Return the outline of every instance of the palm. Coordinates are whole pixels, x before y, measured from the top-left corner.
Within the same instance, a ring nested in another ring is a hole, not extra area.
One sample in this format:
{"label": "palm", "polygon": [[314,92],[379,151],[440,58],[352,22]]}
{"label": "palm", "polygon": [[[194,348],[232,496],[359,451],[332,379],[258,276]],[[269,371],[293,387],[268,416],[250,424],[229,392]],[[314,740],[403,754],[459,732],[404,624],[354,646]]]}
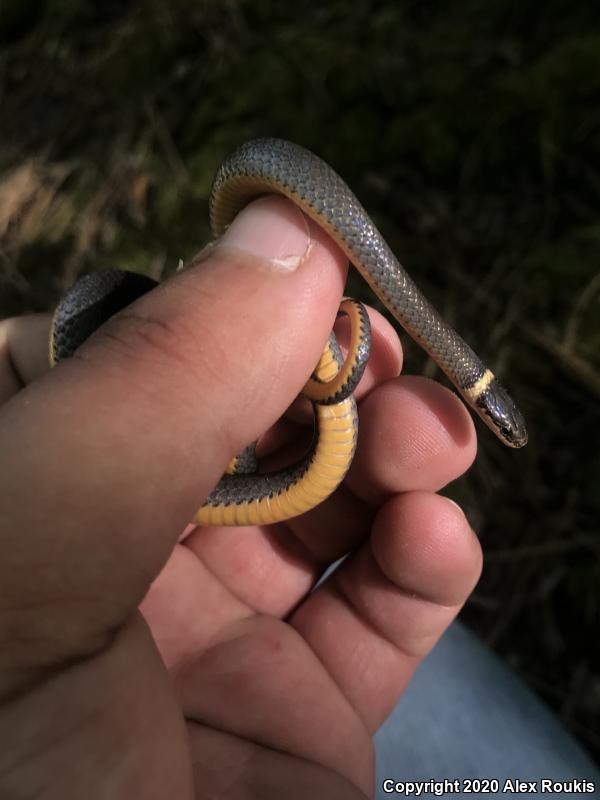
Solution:
{"label": "palm", "polygon": [[291,552],[283,540],[294,535],[285,525],[276,530],[242,529],[203,529],[191,535],[185,545],[179,545],[142,606],[171,674],[187,718],[197,789],[223,796],[224,787],[240,782],[233,796],[241,797],[250,772],[262,797],[274,774],[282,776],[273,786],[281,786],[286,770],[290,773],[285,784],[297,783],[303,772],[313,789],[323,783],[331,792],[338,783],[341,797],[361,796],[352,783],[368,786],[371,779],[372,753],[365,725],[311,648],[311,637],[323,613],[330,614],[335,626],[335,602],[329,612],[315,613],[313,598],[304,601],[292,616],[291,625],[281,621],[309,590],[313,571],[305,558]]}

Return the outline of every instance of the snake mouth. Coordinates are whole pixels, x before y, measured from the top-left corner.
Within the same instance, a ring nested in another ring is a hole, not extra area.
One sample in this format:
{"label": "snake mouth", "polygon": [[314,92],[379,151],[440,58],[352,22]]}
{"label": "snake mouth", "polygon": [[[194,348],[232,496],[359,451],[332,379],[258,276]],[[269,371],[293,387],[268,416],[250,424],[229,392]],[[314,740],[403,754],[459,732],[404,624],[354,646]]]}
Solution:
{"label": "snake mouth", "polygon": [[524,447],[528,441],[528,435],[527,431],[513,430],[509,428],[501,428],[500,430],[503,439],[511,448],[518,449]]}

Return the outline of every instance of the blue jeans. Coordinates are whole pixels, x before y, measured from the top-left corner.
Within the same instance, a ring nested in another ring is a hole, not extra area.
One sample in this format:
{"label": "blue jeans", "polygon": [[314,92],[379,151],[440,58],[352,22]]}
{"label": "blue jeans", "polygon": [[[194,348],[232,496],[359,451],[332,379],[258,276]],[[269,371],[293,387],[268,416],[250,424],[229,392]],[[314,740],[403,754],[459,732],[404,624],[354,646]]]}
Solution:
{"label": "blue jeans", "polygon": [[[416,796],[420,787],[405,786],[408,781],[442,781],[419,793],[419,797],[456,796],[491,798],[498,797],[600,797],[600,771],[544,704],[486,647],[461,624],[455,622],[421,665],[406,693],[375,737],[377,757],[377,799]],[[571,783],[564,795],[556,785],[551,793],[542,781]],[[516,780],[528,783],[517,787]],[[470,784],[466,779],[481,779]],[[456,782],[443,785],[445,779]]]}

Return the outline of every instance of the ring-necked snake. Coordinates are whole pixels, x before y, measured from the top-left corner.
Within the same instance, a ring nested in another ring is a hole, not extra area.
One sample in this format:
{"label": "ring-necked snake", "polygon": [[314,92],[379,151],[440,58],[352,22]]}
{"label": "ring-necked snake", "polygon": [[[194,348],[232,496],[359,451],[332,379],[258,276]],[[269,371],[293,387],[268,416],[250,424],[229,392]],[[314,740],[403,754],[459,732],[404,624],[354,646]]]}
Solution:
{"label": "ring-necked snake", "polygon": [[[291,200],[330,235],[396,319],[447,375],[467,403],[505,444],[517,448],[527,444],[527,432],[522,414],[489,369],[455,331],[443,319],[414,284],[345,182],[324,162],[308,150],[284,140],[265,138],[246,142],[223,161],[216,174],[210,197],[210,219],[214,235],[219,238],[242,208],[259,195],[278,192]],[[292,466],[265,474],[258,472],[253,444],[231,461],[228,470],[193,518],[197,524],[224,525],[269,524],[304,513],[326,499],[341,483],[353,459],[357,434],[357,414],[353,391],[361,377],[369,355],[370,329],[366,309],[357,301],[345,299],[339,310],[350,317],[352,334],[349,350],[345,362],[333,334],[329,337],[320,360],[303,392],[313,403],[315,414],[315,432],[312,445],[304,457]],[[71,355],[90,334],[111,316],[156,285],[155,281],[139,274],[117,270],[94,272],[78,280],[56,309],[52,326],[49,358],[52,364]]]}

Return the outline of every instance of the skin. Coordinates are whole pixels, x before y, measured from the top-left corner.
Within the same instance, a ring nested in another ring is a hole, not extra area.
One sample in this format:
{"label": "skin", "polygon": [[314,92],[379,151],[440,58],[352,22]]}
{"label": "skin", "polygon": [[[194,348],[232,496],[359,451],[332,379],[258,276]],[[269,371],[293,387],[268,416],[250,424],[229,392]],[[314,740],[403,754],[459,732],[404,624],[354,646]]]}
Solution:
{"label": "skin", "polygon": [[[186,530],[187,521],[220,476],[232,454],[270,428],[296,396],[315,363],[335,317],[348,266],[335,246],[284,199],[268,198],[240,216],[267,214],[277,224],[308,226],[311,242],[295,272],[275,272],[259,258],[225,242],[97,332],[72,360],[49,372],[46,364],[47,314],[4,321],[0,326],[0,458],[2,462],[0,533],[0,789],[1,797],[279,798],[283,786],[288,798],[369,798],[375,789],[371,736],[394,706],[416,668],[461,607],[480,575],[482,551],[460,508],[434,493],[468,469],[476,450],[474,428],[465,407],[449,390],[422,378],[399,376],[402,350],[393,329],[373,310],[374,345],[370,363],[358,392],[361,431],[357,455],[344,486],[322,506],[285,524],[264,528]],[[300,404],[261,444],[274,464],[280,449],[296,437],[304,411]],[[351,550],[346,563],[312,594],[307,594],[326,565]]]}

